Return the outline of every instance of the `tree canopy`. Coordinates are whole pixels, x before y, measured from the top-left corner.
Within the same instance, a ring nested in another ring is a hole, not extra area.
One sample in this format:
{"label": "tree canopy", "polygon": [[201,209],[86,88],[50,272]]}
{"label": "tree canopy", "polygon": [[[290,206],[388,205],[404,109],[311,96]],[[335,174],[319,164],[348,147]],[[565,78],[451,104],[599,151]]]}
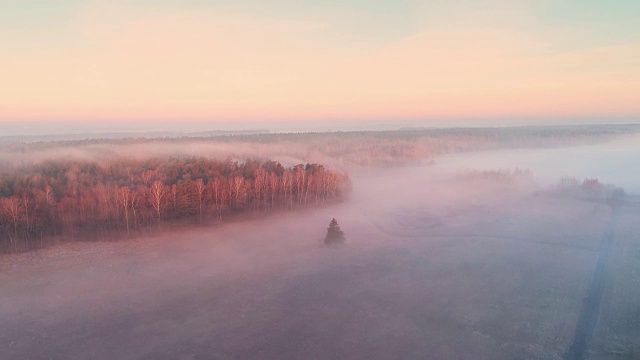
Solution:
{"label": "tree canopy", "polygon": [[168,158],[155,157],[142,160],[123,158],[104,161],[76,161],[54,160],[9,171],[0,171],[0,252],[19,252],[41,247],[54,241],[69,239],[104,239],[120,234],[128,234],[158,227],[163,223],[217,221],[249,212],[263,213],[276,210],[287,210],[320,204],[340,198],[349,186],[348,176],[329,170],[318,164],[301,164],[287,168],[275,161],[247,160],[243,162],[214,160],[200,157]]}

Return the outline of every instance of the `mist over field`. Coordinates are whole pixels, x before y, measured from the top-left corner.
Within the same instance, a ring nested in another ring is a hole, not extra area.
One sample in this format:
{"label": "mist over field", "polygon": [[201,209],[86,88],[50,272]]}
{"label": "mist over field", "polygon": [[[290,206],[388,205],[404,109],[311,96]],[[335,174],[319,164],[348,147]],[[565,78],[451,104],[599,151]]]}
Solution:
{"label": "mist over field", "polygon": [[0,360],[245,360],[423,360],[640,360],[640,30],[640,1],[424,0],[329,1],[281,0],[21,0],[0,3]]}
{"label": "mist over field", "polygon": [[471,170],[528,168],[534,173],[538,181],[546,185],[556,184],[561,177],[575,177],[581,179],[592,177],[596,178],[605,183],[614,184],[631,193],[640,194],[640,172],[637,167],[640,163],[640,136],[634,134],[621,137],[613,141],[602,144],[581,145],[562,148],[536,149],[518,149],[507,151],[490,151],[465,154],[461,156],[453,155],[439,159],[437,166],[443,169],[456,169],[463,168]]}
{"label": "mist over field", "polygon": [[[128,144],[55,144],[45,150],[27,148],[21,156],[34,159],[45,153],[70,161],[160,155],[212,157],[216,154],[258,154],[290,165],[313,160],[349,173],[351,192],[342,199],[322,205],[260,214],[214,224],[183,222],[116,241],[75,241],[23,253],[0,255],[0,359],[439,359],[633,359],[640,356],[640,284],[635,275],[640,269],[640,228],[636,221],[640,213],[639,136],[632,134],[609,136],[601,141],[586,141],[568,137],[541,144],[538,135],[523,148],[456,134],[456,146],[442,151],[443,141],[429,151],[387,158],[374,151],[379,148],[426,149],[429,139],[416,143],[393,135],[373,142],[356,137],[336,140],[323,151],[317,150],[325,141],[321,134],[307,138],[307,148],[297,147],[297,139],[286,138],[271,142],[213,143],[205,141],[165,143],[147,142]],[[335,218],[346,235],[345,245],[328,247],[323,242],[330,219]],[[368,148],[371,160],[354,162],[353,149]],[[393,159],[394,167],[381,159]]]}
{"label": "mist over field", "polygon": [[626,125],[532,126],[494,128],[433,128],[409,127],[383,131],[370,127],[362,131],[326,132],[277,132],[215,131],[188,133],[177,132],[155,133],[123,133],[123,138],[107,136],[114,133],[79,134],[75,136],[51,134],[44,139],[8,136],[0,137],[0,169],[41,163],[47,161],[63,159],[72,160],[97,160],[102,161],[115,158],[144,159],[153,156],[203,156],[212,158],[244,160],[250,158],[277,160],[288,165],[310,162],[318,162],[335,167],[398,165],[417,160],[432,159],[437,156],[466,152],[508,149],[562,148],[569,146],[598,144],[625,136],[632,137],[640,132],[640,125],[630,124]]}

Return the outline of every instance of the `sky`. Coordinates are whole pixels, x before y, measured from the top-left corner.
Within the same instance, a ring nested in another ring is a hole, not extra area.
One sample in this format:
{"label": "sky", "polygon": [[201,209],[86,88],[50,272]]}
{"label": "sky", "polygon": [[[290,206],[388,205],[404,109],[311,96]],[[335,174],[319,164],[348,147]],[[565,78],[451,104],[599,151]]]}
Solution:
{"label": "sky", "polygon": [[640,120],[640,11],[640,0],[318,0],[314,1],[276,0],[0,0],[0,122],[70,121],[99,122],[235,121],[442,120],[476,119],[480,122],[522,119],[532,122],[621,121]]}

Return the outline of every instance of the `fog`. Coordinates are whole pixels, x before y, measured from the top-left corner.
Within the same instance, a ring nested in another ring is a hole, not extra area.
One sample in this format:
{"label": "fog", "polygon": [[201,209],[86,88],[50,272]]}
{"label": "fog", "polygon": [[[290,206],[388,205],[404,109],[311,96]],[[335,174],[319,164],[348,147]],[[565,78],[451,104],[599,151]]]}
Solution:
{"label": "fog", "polygon": [[[500,150],[442,156],[432,161],[391,168],[369,167],[352,170],[353,192],[343,203],[211,227],[184,227],[130,241],[75,243],[25,254],[0,257],[0,359],[504,359],[617,358],[620,353],[630,358],[640,354],[638,339],[640,286],[633,276],[640,251],[637,207],[632,196],[624,206],[559,194],[554,186],[563,176],[597,177],[637,195],[640,176],[637,137],[599,145],[554,149]],[[584,306],[606,235],[613,226],[616,230],[605,278],[604,300],[596,310],[601,314],[597,325],[581,325],[591,307]],[[322,241],[331,218],[336,218],[346,234],[346,243],[339,247],[325,247]],[[570,349],[581,338],[580,329],[587,331],[587,349]],[[533,175],[509,172],[515,169],[530,169]]]}
{"label": "fog", "polygon": [[[26,137],[59,136],[74,134],[82,134],[94,137],[107,133],[113,136],[124,133],[164,133],[185,134],[212,131],[241,131],[263,129],[272,132],[317,132],[363,130],[385,130],[416,126],[451,126],[451,121],[420,121],[416,120],[392,121],[377,120],[361,121],[261,121],[218,121],[213,122],[201,121],[130,121],[86,122],[76,121],[36,122],[38,121],[6,123],[1,136],[22,136]],[[472,121],[465,124],[461,122],[455,125],[478,126],[478,121]],[[494,125],[487,121],[487,126]]]}
{"label": "fog", "polygon": [[[111,137],[119,137],[123,134],[156,134],[162,137],[172,134],[177,136],[216,131],[249,131],[262,130],[274,133],[293,132],[369,131],[394,130],[404,128],[427,127],[479,127],[544,125],[549,126],[560,124],[582,125],[587,124],[602,124],[604,119],[595,118],[589,119],[582,118],[578,119],[545,119],[484,119],[400,119],[336,120],[330,121],[326,120],[290,121],[283,120],[245,121],[234,120],[228,121],[221,120],[213,121],[159,121],[155,120],[143,121],[138,120],[93,122],[83,121],[25,121],[5,122],[0,138],[5,137],[38,138],[46,137],[50,139],[69,137],[76,137],[80,135],[90,138],[104,138],[106,133]],[[619,118],[619,123],[624,124],[636,119],[632,119]]]}
{"label": "fog", "polygon": [[274,159],[287,166],[316,161],[335,168],[344,168],[348,164],[333,157],[317,152],[310,153],[308,149],[302,148],[296,143],[263,144],[256,142],[235,141],[228,143],[219,143],[208,141],[194,141],[185,142],[159,141],[152,141],[141,143],[115,145],[110,143],[73,146],[35,150],[17,154],[13,151],[0,151],[0,170],[5,165],[17,167],[27,164],[37,164],[47,161],[63,160],[68,161],[104,161],[112,159],[137,159],[141,160],[153,157],[187,157],[191,156],[242,161],[248,159]]}
{"label": "fog", "polygon": [[[443,155],[476,152],[476,158],[460,158],[459,164],[448,160],[454,167],[464,166],[465,161],[481,169],[489,158],[499,167],[516,167],[525,164],[540,162],[542,171],[550,166],[549,158],[559,149],[567,147],[565,154],[572,164],[579,164],[585,161],[582,155],[589,157],[594,155],[606,162],[611,155],[621,159],[623,169],[626,160],[615,153],[599,153],[589,145],[602,144],[606,150],[612,140],[619,144],[621,138],[631,139],[640,135],[640,126],[632,124],[622,125],[545,126],[510,127],[502,128],[405,128],[401,130],[385,131],[372,126],[364,131],[330,132],[324,133],[243,133],[239,131],[229,133],[219,132],[162,134],[126,133],[119,137],[113,137],[111,133],[98,133],[91,136],[80,134],[54,141],[48,138],[28,140],[19,138],[5,137],[6,143],[0,137],[0,171],[9,171],[48,161],[107,161],[115,158],[136,159],[146,159],[150,157],[202,157],[237,160],[254,159],[279,161],[287,166],[316,161],[332,168],[352,171],[354,166],[395,166],[423,160],[432,160]],[[544,152],[535,151],[536,159],[528,157],[530,149],[547,149],[547,159]],[[629,140],[627,144],[629,155],[633,155],[633,141]],[[493,157],[484,152],[499,150]],[[515,149],[519,151],[504,152],[503,149]],[[585,147],[582,154],[579,146]]]}
{"label": "fog", "polygon": [[589,177],[599,178],[602,182],[616,185],[633,194],[640,194],[640,135],[628,135],[611,142],[597,144],[548,149],[516,149],[508,151],[496,150],[446,156],[438,160],[438,168],[452,170],[467,169],[474,170],[527,168],[534,172],[538,181],[547,185],[556,183],[563,177],[575,177],[581,179]]}

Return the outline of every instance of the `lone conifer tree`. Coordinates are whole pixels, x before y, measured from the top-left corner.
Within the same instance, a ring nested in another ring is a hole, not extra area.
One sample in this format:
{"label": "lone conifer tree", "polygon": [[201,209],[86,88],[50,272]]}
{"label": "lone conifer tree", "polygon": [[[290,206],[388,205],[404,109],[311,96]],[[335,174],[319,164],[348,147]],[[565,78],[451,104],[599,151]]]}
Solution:
{"label": "lone conifer tree", "polygon": [[326,245],[333,245],[340,244],[344,243],[345,239],[344,232],[340,228],[336,219],[334,217],[330,223],[324,241]]}

